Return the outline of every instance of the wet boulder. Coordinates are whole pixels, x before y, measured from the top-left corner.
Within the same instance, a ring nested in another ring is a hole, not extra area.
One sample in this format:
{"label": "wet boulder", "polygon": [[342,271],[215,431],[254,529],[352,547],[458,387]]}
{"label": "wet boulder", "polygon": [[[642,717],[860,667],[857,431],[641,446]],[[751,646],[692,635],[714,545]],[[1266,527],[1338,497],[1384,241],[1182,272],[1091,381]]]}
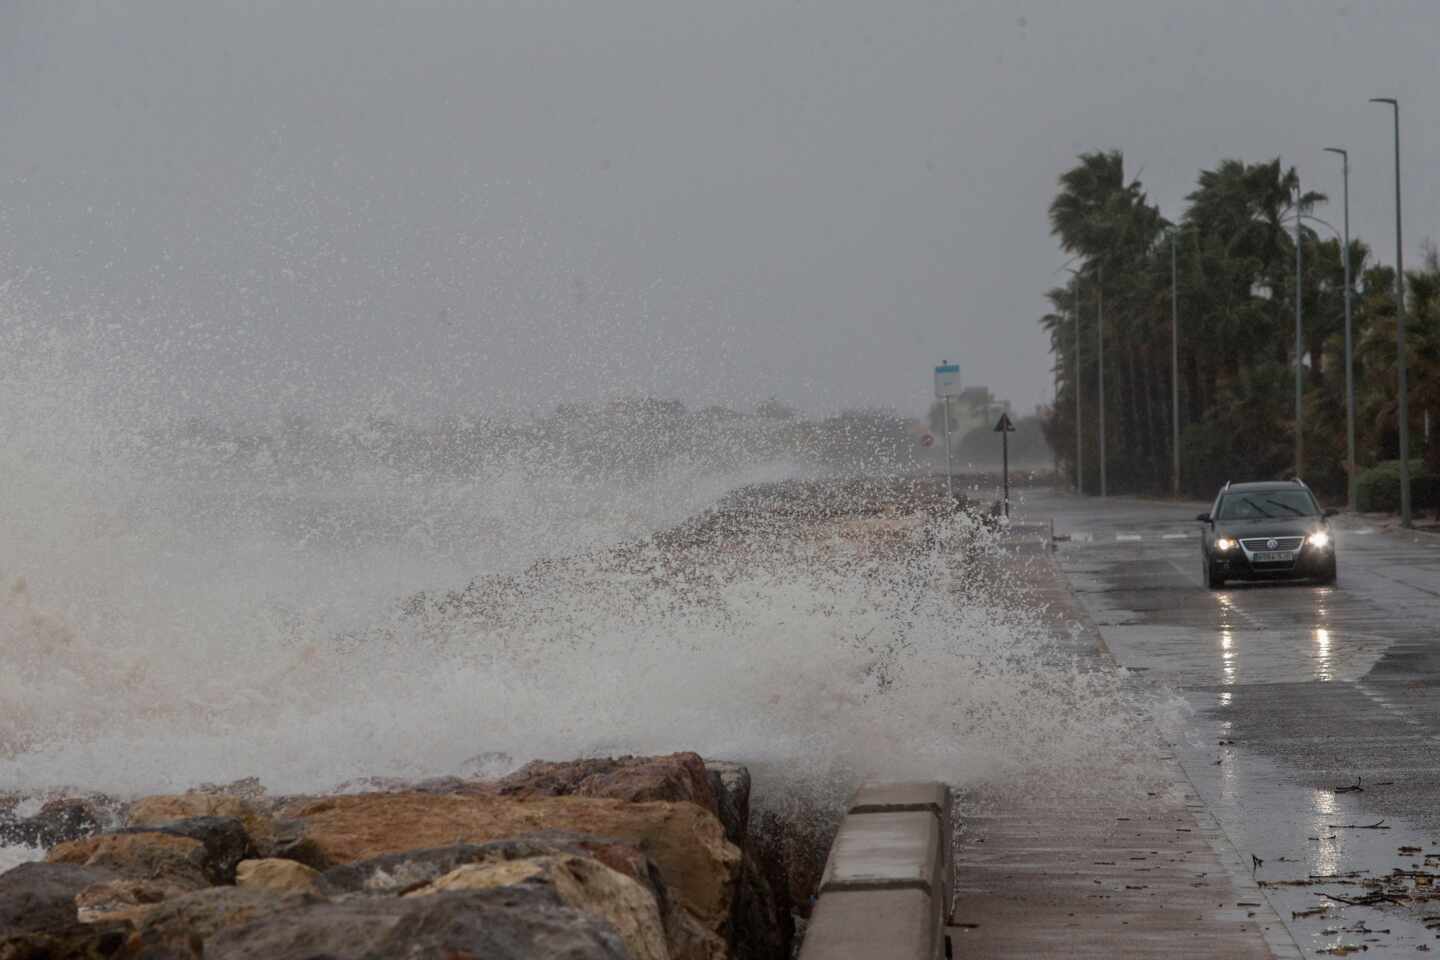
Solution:
{"label": "wet boulder", "polygon": [[333,868],[320,876],[321,889],[333,897],[353,893],[401,895],[424,888],[466,865],[500,865],[562,855],[590,858],[635,882],[657,905],[671,960],[718,960],[727,956],[725,942],[715,933],[705,928],[668,893],[658,867],[636,848],[613,839],[559,830],[550,830],[531,835],[477,844],[457,844],[448,847],[397,852]]}
{"label": "wet boulder", "polygon": [[92,885],[79,892],[74,899],[78,921],[88,924],[118,922],[133,923],[144,917],[154,907],[167,899],[182,896],[192,891],[192,887],[179,885],[162,880],[153,880],[136,877],[121,877]]}
{"label": "wet boulder", "polygon": [[[306,836],[306,826],[303,821],[287,818],[277,818],[274,822],[274,829],[268,849],[257,850],[264,858],[277,858],[295,861],[318,871],[324,871],[338,864],[324,847]],[[307,802],[318,802],[316,798],[308,798]],[[291,801],[298,805],[301,801]]]}
{"label": "wet boulder", "polygon": [[706,930],[724,937],[728,929],[741,858],[740,850],[725,839],[723,826],[711,812],[691,802],[635,802],[574,797],[543,797],[531,799],[480,795],[437,795],[406,793],[387,793],[323,798],[298,804],[284,812],[298,824],[304,841],[333,864],[345,864],[411,850],[452,846],[458,842],[477,844],[552,830],[609,838],[636,849],[655,863],[667,890]]}
{"label": "wet boulder", "polygon": [[202,844],[204,849],[202,867],[206,880],[212,884],[229,884],[234,882],[236,867],[243,860],[254,856],[255,849],[241,819],[228,816],[202,816],[167,822],[154,826],[125,828],[119,834],[158,834],[192,839]]}
{"label": "wet boulder", "polygon": [[318,890],[320,874],[312,868],[293,860],[272,858],[243,860],[238,864],[236,872],[236,885],[242,888],[279,893],[314,892]]}
{"label": "wet boulder", "polygon": [[0,960],[105,960],[122,957],[126,960],[180,960],[169,956],[161,957],[145,952],[130,952],[131,934],[128,924],[93,925],[78,922],[65,927],[36,932],[30,931],[7,931],[0,927]]}
{"label": "wet boulder", "polygon": [[456,844],[444,847],[415,849],[386,854],[331,868],[319,876],[319,889],[332,896],[355,893],[402,895],[425,886],[465,865],[510,861],[574,851],[571,847],[542,840],[519,838],[479,844]]}
{"label": "wet boulder", "polygon": [[239,819],[258,852],[265,853],[273,846],[276,828],[273,819],[263,808],[258,796],[213,792],[191,792],[183,794],[155,795],[138,799],[129,807],[125,822],[128,827],[160,827],[187,820],[218,817]]}
{"label": "wet boulder", "polygon": [[111,880],[115,875],[109,870],[70,863],[22,863],[0,875],[0,934],[53,930],[71,926],[79,921],[75,897],[89,887]]}
{"label": "wet boulder", "polygon": [[619,934],[632,960],[666,960],[670,957],[659,907],[652,893],[638,882],[588,857],[561,854],[522,859],[462,865],[432,882],[405,895],[409,897],[422,897],[463,890],[482,890],[519,885],[548,887],[553,890],[561,902],[610,925]]}
{"label": "wet boulder", "polygon": [[104,834],[63,843],[51,849],[47,859],[51,864],[74,864],[105,869],[122,878],[137,878],[170,885],[178,889],[198,889],[209,885],[206,868],[208,859],[205,843],[191,837],[159,832],[135,832],[115,834]]}
{"label": "wet boulder", "polygon": [[536,761],[499,780],[495,787],[501,795],[517,797],[547,797],[574,796],[615,799],[631,802],[692,802],[718,815],[716,801],[704,761],[692,751],[663,756],[598,758],[558,762]]}
{"label": "wet boulder", "polygon": [[205,960],[247,960],[259,956],[272,960],[364,960],[376,957],[483,957],[487,960],[533,960],[539,956],[559,960],[626,960],[625,943],[609,925],[562,903],[552,888],[522,885],[438,893],[431,896],[399,898],[367,898],[289,906],[243,924],[225,927],[204,944]]}
{"label": "wet boulder", "polygon": [[183,950],[186,956],[204,955],[207,943],[218,933],[227,928],[265,919],[271,915],[324,902],[319,898],[303,894],[277,895],[274,891],[227,887],[213,887],[166,900],[153,906],[132,920],[137,932],[137,943],[149,949]]}

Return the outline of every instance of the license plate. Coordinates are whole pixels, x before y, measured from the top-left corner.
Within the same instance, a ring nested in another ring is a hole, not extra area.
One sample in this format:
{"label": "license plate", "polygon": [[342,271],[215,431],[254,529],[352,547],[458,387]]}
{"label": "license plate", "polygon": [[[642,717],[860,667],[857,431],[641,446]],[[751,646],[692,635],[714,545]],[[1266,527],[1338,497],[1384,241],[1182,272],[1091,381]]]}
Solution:
{"label": "license plate", "polygon": [[1257,552],[1252,555],[1253,562],[1290,562],[1294,560],[1294,553],[1286,551],[1279,551],[1275,552]]}

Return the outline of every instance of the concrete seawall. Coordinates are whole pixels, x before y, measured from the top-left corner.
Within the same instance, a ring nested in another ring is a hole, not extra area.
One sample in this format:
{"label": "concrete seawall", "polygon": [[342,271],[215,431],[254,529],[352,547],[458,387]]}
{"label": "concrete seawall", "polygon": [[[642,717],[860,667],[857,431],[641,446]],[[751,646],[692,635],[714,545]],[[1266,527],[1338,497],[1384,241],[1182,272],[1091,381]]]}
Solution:
{"label": "concrete seawall", "polygon": [[947,955],[944,924],[952,892],[950,788],[939,782],[865,784],[857,792],[834,840],[800,956],[801,960],[934,960]]}

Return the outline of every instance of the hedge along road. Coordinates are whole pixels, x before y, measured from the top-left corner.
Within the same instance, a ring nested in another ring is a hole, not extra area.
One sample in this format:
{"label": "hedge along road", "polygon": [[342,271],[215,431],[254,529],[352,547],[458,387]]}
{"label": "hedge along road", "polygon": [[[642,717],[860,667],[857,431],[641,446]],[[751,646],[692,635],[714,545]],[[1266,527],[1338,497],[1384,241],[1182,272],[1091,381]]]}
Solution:
{"label": "hedge along road", "polygon": [[[1148,834],[1130,842],[1161,851],[1147,867],[1148,850],[1136,853],[1133,870],[1159,870],[1110,884],[1114,857],[1094,856],[1092,889],[1116,887],[1111,901],[1096,894],[1046,938],[1058,955],[1230,955],[1254,955],[1243,922],[1259,928],[1272,955],[1331,956],[1350,947],[1383,956],[1440,947],[1425,919],[1440,909],[1440,807],[1440,537],[1380,530],[1362,518],[1340,517],[1335,523],[1341,580],[1336,588],[1287,583],[1237,584],[1215,592],[1201,587],[1196,513],[1205,506],[1112,498],[1107,501],[1031,490],[1015,505],[1018,518],[1055,521],[1061,584],[1116,660],[1147,683],[1171,684],[1192,708],[1175,729],[1166,730],[1177,763],[1174,788],[1198,826],[1168,828],[1174,837],[1198,830],[1228,873],[1234,890],[1212,899],[1208,925],[1186,927],[1173,909],[1165,922],[1144,927],[1146,878],[1191,862],[1193,851],[1170,849]],[[1072,815],[1088,816],[1114,835],[1117,810],[1097,808]],[[966,865],[984,861],[962,842],[959,883],[964,886]],[[1203,868],[1192,869],[1194,890],[1214,881]],[[1096,928],[1095,953],[1083,951],[1087,926]],[[1105,929],[1107,911],[1130,912]],[[1147,813],[1155,824],[1176,810]],[[1086,828],[1079,821],[1066,828],[1072,837]]]}

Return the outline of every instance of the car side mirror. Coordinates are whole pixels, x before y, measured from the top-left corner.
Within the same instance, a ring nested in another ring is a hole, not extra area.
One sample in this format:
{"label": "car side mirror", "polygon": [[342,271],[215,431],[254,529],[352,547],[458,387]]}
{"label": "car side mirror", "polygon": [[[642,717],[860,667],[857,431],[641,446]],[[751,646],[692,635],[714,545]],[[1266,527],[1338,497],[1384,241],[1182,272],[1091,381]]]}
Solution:
{"label": "car side mirror", "polygon": [[1340,510],[1333,508],[1328,508],[1323,511],[1323,517],[1328,518],[1333,517],[1339,514]]}
{"label": "car side mirror", "polygon": [[1211,515],[1208,513],[1201,513],[1196,516],[1196,521],[1206,523],[1211,522]]}

